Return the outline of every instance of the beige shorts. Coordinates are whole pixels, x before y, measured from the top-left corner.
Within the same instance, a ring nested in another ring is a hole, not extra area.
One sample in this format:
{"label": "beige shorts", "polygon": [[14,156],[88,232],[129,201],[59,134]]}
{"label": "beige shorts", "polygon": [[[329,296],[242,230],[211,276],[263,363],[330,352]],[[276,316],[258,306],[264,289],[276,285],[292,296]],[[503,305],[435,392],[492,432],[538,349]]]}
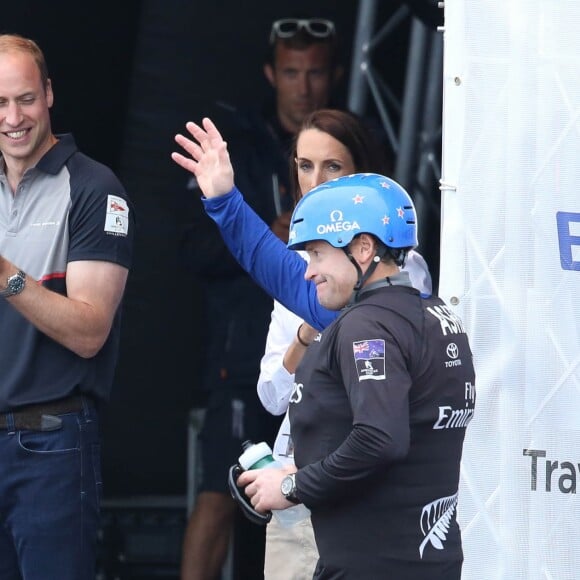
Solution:
{"label": "beige shorts", "polygon": [[318,560],[318,554],[310,518],[307,518],[288,528],[283,527],[277,522],[276,518],[272,518],[266,529],[266,540],[264,574],[265,580],[311,580]]}

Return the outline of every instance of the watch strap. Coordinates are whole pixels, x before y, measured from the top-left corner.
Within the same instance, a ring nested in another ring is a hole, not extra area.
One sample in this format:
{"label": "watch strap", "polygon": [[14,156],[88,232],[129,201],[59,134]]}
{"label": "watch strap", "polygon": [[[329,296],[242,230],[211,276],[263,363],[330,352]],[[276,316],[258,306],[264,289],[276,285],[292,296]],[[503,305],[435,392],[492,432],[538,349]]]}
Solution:
{"label": "watch strap", "polygon": [[296,494],[296,478],[295,473],[286,476],[283,481],[287,484],[290,484],[290,490],[287,492],[283,492],[284,497],[289,501],[295,504],[302,503],[299,499]]}

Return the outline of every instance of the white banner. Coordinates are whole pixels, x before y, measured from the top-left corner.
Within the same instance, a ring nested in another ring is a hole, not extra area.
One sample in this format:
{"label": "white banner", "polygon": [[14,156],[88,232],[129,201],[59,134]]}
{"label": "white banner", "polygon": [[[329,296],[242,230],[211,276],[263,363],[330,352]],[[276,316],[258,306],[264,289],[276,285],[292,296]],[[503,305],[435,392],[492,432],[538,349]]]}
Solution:
{"label": "white banner", "polygon": [[575,580],[580,578],[580,501],[578,497],[580,462],[580,0],[445,0],[442,213],[440,294],[463,319],[471,339],[477,374],[477,399],[475,415],[466,432],[458,510],[464,545],[463,580]]}

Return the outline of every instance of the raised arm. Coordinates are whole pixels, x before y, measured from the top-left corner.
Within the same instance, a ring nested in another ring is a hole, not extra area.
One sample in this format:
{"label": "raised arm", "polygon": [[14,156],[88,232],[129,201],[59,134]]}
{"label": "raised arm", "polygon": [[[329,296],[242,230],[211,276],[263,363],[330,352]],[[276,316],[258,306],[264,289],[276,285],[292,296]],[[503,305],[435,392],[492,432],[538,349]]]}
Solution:
{"label": "raised arm", "polygon": [[320,331],[333,321],[337,314],[324,308],[317,302],[314,285],[304,280],[306,265],[303,259],[294,251],[288,250],[286,246],[245,202],[241,194],[233,185],[234,174],[225,142],[214,124],[207,118],[202,121],[203,127],[191,122],[185,125],[193,139],[178,134],[175,139],[192,158],[174,152],[171,157],[177,164],[194,174],[204,195],[202,199],[206,212],[216,223],[226,244],[238,262],[267,293]]}

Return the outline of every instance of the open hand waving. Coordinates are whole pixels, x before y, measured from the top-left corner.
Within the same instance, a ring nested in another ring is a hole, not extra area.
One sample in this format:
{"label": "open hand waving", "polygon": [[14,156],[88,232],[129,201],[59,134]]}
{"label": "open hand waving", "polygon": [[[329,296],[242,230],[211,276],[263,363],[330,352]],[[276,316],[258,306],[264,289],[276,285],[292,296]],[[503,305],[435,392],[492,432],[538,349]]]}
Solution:
{"label": "open hand waving", "polygon": [[209,118],[203,118],[201,127],[193,122],[186,122],[186,129],[193,136],[192,140],[180,134],[175,135],[175,140],[186,152],[190,154],[191,158],[176,152],[171,153],[172,159],[180,166],[194,174],[205,197],[210,198],[226,194],[232,190],[234,174],[227,149],[227,144],[214,124]]}

